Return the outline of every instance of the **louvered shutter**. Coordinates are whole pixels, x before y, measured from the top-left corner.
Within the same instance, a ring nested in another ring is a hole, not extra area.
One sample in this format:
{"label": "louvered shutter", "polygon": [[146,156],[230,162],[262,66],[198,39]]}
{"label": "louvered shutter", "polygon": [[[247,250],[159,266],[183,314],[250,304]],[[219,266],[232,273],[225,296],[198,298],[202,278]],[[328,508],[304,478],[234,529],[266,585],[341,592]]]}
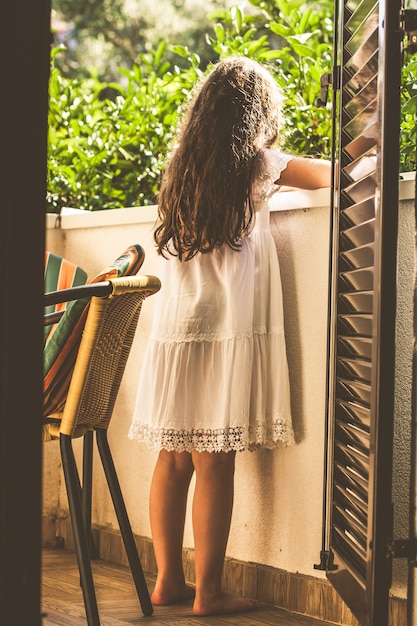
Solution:
{"label": "louvered shutter", "polygon": [[329,557],[326,566],[328,578],[363,626],[386,626],[388,622],[388,598],[391,579],[391,559],[388,547],[392,532],[391,487],[394,380],[395,312],[398,197],[399,90],[401,61],[399,28],[400,0],[340,0],[336,8],[339,29],[334,76],[340,84],[335,86],[336,134],[336,154],[339,164],[338,187],[333,215],[332,287],[329,340],[328,431],[325,537]]}

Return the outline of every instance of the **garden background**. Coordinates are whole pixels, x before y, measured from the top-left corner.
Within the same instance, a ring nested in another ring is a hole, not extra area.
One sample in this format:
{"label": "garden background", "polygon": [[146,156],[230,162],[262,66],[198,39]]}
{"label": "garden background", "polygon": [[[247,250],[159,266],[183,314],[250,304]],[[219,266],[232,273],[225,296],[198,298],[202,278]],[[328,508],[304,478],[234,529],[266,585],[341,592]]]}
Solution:
{"label": "garden background", "polygon": [[[230,0],[158,0],[158,4],[150,0],[53,0],[53,40],[49,115],[47,212],[60,213],[63,207],[96,210],[155,204],[164,162],[172,140],[176,121],[196,82],[214,62],[231,55],[244,55],[268,64],[283,92],[285,124],[280,141],[281,148],[295,154],[329,158],[331,151],[331,97],[326,106],[318,106],[321,74],[331,72],[333,47],[333,0],[245,0],[238,5]],[[415,167],[415,125],[417,61],[407,53],[403,72],[401,144],[401,171],[413,171]]]}

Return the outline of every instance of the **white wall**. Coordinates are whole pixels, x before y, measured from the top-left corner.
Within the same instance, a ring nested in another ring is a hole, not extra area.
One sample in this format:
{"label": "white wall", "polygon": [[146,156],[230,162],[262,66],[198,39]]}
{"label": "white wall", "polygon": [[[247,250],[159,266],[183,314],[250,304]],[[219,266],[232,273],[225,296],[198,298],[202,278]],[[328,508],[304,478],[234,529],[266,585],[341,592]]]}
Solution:
{"label": "white wall", "polygon": [[[314,192],[289,192],[278,195],[276,210],[271,215],[271,226],[280,260],[284,295],[287,347],[291,381],[293,414],[297,445],[293,448],[237,454],[235,509],[227,556],[246,561],[261,563],[289,571],[321,577],[322,573],[312,568],[318,562],[321,545],[325,402],[329,229],[328,190]],[[78,263],[91,275],[103,268],[131,243],[140,243],[147,251],[142,273],[158,275],[158,260],[153,246],[152,231],[156,213],[154,207],[66,215],[62,217],[61,229],[56,229],[54,216],[48,216],[47,245],[49,249]],[[153,303],[151,297],[144,306],[133,348],[109,433],[120,481],[135,534],[150,537],[148,514],[148,497],[155,455],[145,447],[127,438],[143,351],[151,324]],[[101,472],[97,469],[93,521],[98,524],[118,527]],[[57,446],[55,442],[45,446],[45,474],[56,476]],[[66,506],[62,487],[59,502],[50,495],[44,500],[45,514]],[[185,538],[186,547],[192,547],[191,523],[188,517]]]}
{"label": "white wall", "polygon": [[[415,345],[413,317],[414,313],[415,253],[415,216],[414,201],[403,201],[401,207],[399,229],[398,270],[396,302],[397,317],[396,330],[396,365],[395,388],[395,406],[393,471],[394,537],[405,538],[409,537],[409,529],[411,454],[411,442],[412,420],[417,420],[417,416],[413,414],[413,405],[412,394],[417,392],[413,387],[413,349]],[[408,574],[407,559],[394,559],[393,566],[393,595],[403,596]]]}

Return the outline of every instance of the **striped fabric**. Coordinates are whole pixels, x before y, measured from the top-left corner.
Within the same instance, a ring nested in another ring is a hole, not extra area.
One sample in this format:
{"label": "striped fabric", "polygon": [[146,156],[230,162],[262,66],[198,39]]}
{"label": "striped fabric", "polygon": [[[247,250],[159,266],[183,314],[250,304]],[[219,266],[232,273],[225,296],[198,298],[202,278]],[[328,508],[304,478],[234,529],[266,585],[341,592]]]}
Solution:
{"label": "striped fabric", "polygon": [[[50,252],[45,251],[44,276],[44,287],[45,293],[77,286],[85,284],[87,280],[87,273],[78,266],[73,263]],[[45,314],[63,310],[68,306],[66,302],[45,307]],[[45,342],[50,332],[53,332],[53,326],[45,326]]]}
{"label": "striped fabric", "polygon": [[[48,335],[44,350],[44,422],[55,421],[52,415],[61,412],[65,404],[71,377],[88,310],[89,298],[69,302],[66,307],[65,314]],[[101,282],[112,278],[137,274],[144,260],[144,249],[138,245],[132,245],[110,265],[87,283]]]}

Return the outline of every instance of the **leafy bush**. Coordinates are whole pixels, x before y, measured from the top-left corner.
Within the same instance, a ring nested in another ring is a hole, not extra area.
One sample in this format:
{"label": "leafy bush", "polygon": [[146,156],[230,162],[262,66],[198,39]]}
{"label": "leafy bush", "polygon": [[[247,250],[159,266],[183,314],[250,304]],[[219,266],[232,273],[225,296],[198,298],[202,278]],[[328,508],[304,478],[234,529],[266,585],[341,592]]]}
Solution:
{"label": "leafy bush", "polygon": [[52,68],[50,82],[48,183],[48,210],[59,213],[63,205],[92,210],[144,205],[154,202],[159,182],[159,174],[179,106],[195,81],[198,73],[197,60],[190,57],[190,67],[188,71],[169,73],[167,64],[163,59],[165,47],[163,42],[157,51],[150,55],[142,55],[141,64],[135,64],[131,71],[123,70],[126,85],[101,83],[96,77],[75,81],[64,78],[56,67]]}
{"label": "leafy bush", "polygon": [[407,53],[405,63],[402,69],[401,108],[401,140],[400,159],[400,171],[405,172],[414,171],[416,168],[416,139],[417,141],[416,128],[417,96],[417,60]]}
{"label": "leafy bush", "polygon": [[[130,70],[120,70],[121,80],[117,83],[104,83],[92,74],[88,79],[69,80],[54,66],[51,71],[50,90],[48,180],[48,211],[59,213],[63,205],[92,210],[155,204],[160,181],[160,174],[179,111],[203,71],[199,57],[183,46],[172,46],[169,51],[164,40],[155,50],[142,54]],[[284,94],[286,122],[281,142],[283,148],[296,154],[330,157],[331,117],[329,107],[315,107],[315,100],[320,93],[320,76],[331,69],[332,62],[333,0],[248,0],[253,8],[246,14],[240,6],[215,11],[209,17],[213,24],[213,32],[206,37],[215,60],[233,55],[244,55],[268,64]],[[403,71],[401,164],[403,171],[415,169],[415,118],[417,62],[409,61]],[[172,51],[181,60],[181,68],[171,63]]]}
{"label": "leafy bush", "polygon": [[[130,69],[135,61],[139,61],[140,55],[158,47],[163,39],[170,45],[186,41],[190,50],[199,55],[205,68],[212,59],[212,52],[204,37],[210,26],[207,14],[217,8],[231,7],[237,0],[156,0],[87,0],[52,0],[52,22],[55,44],[68,42],[67,50],[55,60],[65,76],[78,79],[82,74],[85,78],[89,73],[88,69],[94,65],[100,80],[119,80],[119,68]],[[175,58],[168,49],[165,56],[172,62]]]}
{"label": "leafy bush", "polygon": [[[163,41],[156,50],[142,55],[130,70],[121,70],[121,83],[102,83],[95,75],[87,79],[69,80],[54,66],[51,71],[50,90],[48,188],[48,211],[59,212],[64,205],[91,210],[150,204],[155,203],[160,173],[171,139],[179,109],[186,100],[194,84],[203,72],[198,56],[189,52],[183,45],[171,48],[181,59],[181,69],[167,61],[167,46]],[[213,23],[213,34],[207,37],[215,59],[242,54],[271,64],[271,68],[286,97],[287,123],[282,146],[298,154],[329,155],[330,111],[314,107],[314,100],[318,93],[321,73],[329,70],[331,59],[331,20],[329,14],[329,0],[318,0],[313,7],[300,0],[250,0],[254,10],[246,16],[240,7],[218,11],[209,16]]]}

